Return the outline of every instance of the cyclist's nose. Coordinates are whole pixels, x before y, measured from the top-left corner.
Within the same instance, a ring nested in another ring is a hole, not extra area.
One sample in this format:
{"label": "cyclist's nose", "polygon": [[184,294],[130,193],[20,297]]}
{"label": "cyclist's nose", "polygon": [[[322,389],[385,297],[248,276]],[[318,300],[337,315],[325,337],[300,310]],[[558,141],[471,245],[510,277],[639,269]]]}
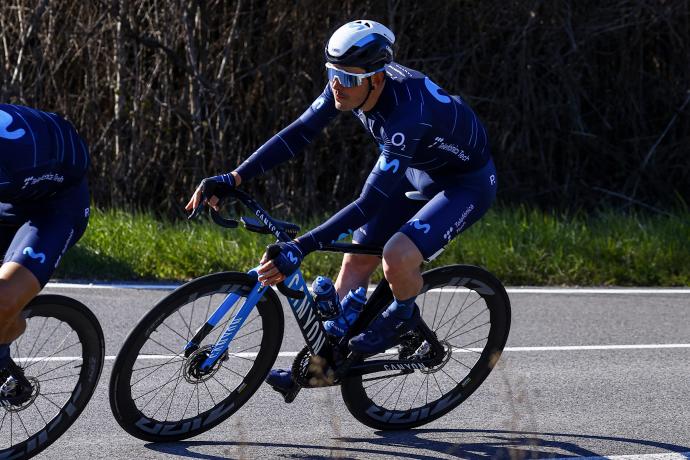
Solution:
{"label": "cyclist's nose", "polygon": [[340,83],[340,80],[336,78],[332,79],[334,80],[331,80],[332,89],[340,91],[344,91],[342,90],[346,88]]}

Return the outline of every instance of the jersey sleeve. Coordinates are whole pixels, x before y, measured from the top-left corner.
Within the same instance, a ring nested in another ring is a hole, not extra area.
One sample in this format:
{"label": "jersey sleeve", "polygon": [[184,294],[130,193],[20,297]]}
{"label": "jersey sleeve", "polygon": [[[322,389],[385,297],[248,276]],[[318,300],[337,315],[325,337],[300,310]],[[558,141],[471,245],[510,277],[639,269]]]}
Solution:
{"label": "jersey sleeve", "polygon": [[309,232],[299,239],[304,249],[308,252],[346,237],[356,229],[368,222],[386,203],[403,178],[420,140],[430,124],[416,120],[411,121],[403,119],[407,111],[401,109],[399,117],[390,120],[382,129],[382,137],[384,141],[380,155],[366,181],[361,194],[358,198],[318,227]]}
{"label": "jersey sleeve", "polygon": [[305,148],[316,136],[338,113],[334,103],[334,98],[329,84],[327,84],[323,92],[299,118],[271,138],[238,167],[237,171],[243,182],[267,171],[277,165],[293,158]]}

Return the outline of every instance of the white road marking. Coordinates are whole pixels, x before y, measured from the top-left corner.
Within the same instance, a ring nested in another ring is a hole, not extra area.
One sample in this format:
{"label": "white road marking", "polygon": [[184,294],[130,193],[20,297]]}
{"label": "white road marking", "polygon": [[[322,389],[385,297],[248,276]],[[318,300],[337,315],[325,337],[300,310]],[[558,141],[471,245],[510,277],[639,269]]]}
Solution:
{"label": "white road marking", "polygon": [[[679,294],[686,295],[690,294],[690,289],[684,288],[570,288],[510,287],[505,290],[511,294],[634,294]],[[174,290],[183,284],[149,284],[127,283],[47,283],[47,288],[66,289],[132,289],[155,290]],[[452,292],[453,288],[444,288],[440,290],[434,288],[431,292]],[[370,286],[368,290],[369,293],[373,292],[374,287]]]}
{"label": "white road marking", "polygon": [[[504,348],[504,352],[532,352],[555,351],[586,351],[609,350],[635,350],[658,349],[685,349],[690,348],[690,343],[688,344],[642,344],[620,345],[594,345],[572,346],[544,346],[522,347],[508,347]],[[43,361],[56,362],[81,360],[81,357],[36,357],[32,358],[16,358],[15,360],[22,363]],[[136,359],[141,360],[169,360],[175,358],[182,358],[182,355],[141,355]],[[482,348],[453,348],[453,352],[466,353],[481,353]],[[253,358],[257,356],[257,353],[244,352],[246,353],[231,353],[231,356],[235,356],[247,358]],[[298,352],[289,351],[279,352],[278,356],[283,357],[296,357]],[[388,349],[385,354],[398,354],[398,349]],[[106,356],[104,360],[109,361],[115,360],[116,356]]]}
{"label": "white road marking", "polygon": [[[687,460],[690,456],[690,452],[671,452],[667,453],[644,454],[632,455],[604,456],[577,457],[577,460],[597,460],[601,459],[618,460]],[[564,457],[562,458],[554,458],[549,460],[572,460],[576,457]]]}

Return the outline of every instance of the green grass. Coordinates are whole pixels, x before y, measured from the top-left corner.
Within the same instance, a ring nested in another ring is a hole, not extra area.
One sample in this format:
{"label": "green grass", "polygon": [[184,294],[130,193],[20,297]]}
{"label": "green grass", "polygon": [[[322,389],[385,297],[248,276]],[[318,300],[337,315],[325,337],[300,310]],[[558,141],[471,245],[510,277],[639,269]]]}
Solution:
{"label": "green grass", "polygon": [[[674,216],[630,215],[609,211],[590,216],[568,216],[526,208],[508,209],[494,208],[479,222],[455,239],[430,267],[454,263],[481,265],[492,272],[507,285],[555,285],[690,286],[690,213],[682,212]],[[217,271],[230,270],[245,271],[256,265],[265,246],[273,241],[269,236],[252,233],[243,229],[224,230],[207,221],[194,223],[157,220],[151,214],[93,210],[88,230],[78,244],[67,253],[55,276],[64,279],[101,280],[185,280]],[[309,280],[319,274],[336,275],[342,255],[319,253],[310,255],[302,266],[305,275]],[[374,277],[381,277],[380,269]]]}

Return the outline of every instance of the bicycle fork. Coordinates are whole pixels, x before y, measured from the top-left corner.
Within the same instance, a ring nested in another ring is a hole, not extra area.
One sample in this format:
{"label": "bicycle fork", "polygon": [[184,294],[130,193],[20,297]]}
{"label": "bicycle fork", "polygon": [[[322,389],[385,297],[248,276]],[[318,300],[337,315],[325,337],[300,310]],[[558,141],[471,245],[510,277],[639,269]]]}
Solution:
{"label": "bicycle fork", "polygon": [[[202,362],[199,368],[203,373],[213,368],[219,359],[227,350],[231,342],[251,312],[268,288],[257,281],[255,285],[247,296],[245,301],[241,308],[237,311],[219,339],[214,345],[210,352],[209,356]],[[213,330],[226,314],[230,311],[241,296],[235,292],[231,292],[224,300],[202,327],[198,330],[192,339],[186,345],[184,349],[184,354],[186,358],[199,349],[201,341]],[[251,274],[256,274],[255,268],[248,273]]]}

